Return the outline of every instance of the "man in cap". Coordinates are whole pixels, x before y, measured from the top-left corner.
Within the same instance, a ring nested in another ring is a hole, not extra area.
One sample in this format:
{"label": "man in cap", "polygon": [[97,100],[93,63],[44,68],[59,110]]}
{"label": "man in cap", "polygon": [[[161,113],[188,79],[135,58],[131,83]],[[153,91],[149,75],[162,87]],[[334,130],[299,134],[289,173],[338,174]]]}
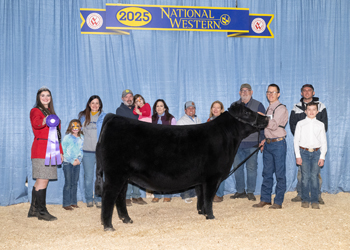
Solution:
{"label": "man in cap", "polygon": [[[184,109],[185,107],[185,115],[180,118],[177,122],[176,125],[192,125],[199,124],[201,123],[200,119],[196,116],[196,108],[195,103],[191,101],[187,101],[185,104]],[[192,201],[191,197],[195,197],[196,196],[195,191],[194,189],[190,189],[180,194],[183,200],[184,199],[186,203],[191,203]]]}
{"label": "man in cap", "polygon": [[[117,108],[116,113],[116,115],[127,117],[133,119],[138,119],[138,115],[134,115],[133,112],[134,107],[133,102],[133,92],[129,89],[127,89],[122,92],[122,101],[121,105]],[[147,204],[141,197],[141,195],[139,187],[131,184],[128,184],[128,186],[126,196],[126,205],[131,207],[132,203],[134,203],[142,205]]]}
{"label": "man in cap", "polygon": [[[305,112],[306,108],[306,104],[312,102],[318,103],[318,114],[316,115],[316,119],[324,123],[326,132],[328,128],[328,121],[327,112],[326,108],[324,104],[320,102],[318,97],[314,97],[315,93],[314,88],[311,84],[304,84],[301,89],[301,94],[302,98],[301,98],[299,103],[295,104],[291,112],[289,121],[292,134],[294,135],[297,123],[301,120],[306,119],[306,114]],[[302,202],[301,195],[301,169],[299,165],[297,176],[297,196],[290,201],[297,202]],[[319,179],[319,204],[325,204],[321,196],[321,191],[322,179],[320,173],[318,177]]]}
{"label": "man in cap", "polygon": [[[231,199],[242,198],[248,198],[249,200],[256,201],[254,194],[256,186],[257,170],[257,164],[258,151],[253,156],[249,158],[245,164],[246,168],[247,177],[245,179],[244,166],[242,166],[236,170],[235,174],[236,186],[237,191],[234,195],[230,196]],[[265,139],[264,134],[264,130],[261,130],[260,133],[256,132],[247,137],[248,138],[243,139],[239,147],[234,160],[233,167],[235,167],[240,163],[247,157],[254,152],[263,139]],[[265,109],[262,103],[252,98],[253,92],[252,88],[247,82],[241,85],[239,93],[241,99],[231,104],[231,106],[237,103],[243,103],[247,107],[253,111],[258,112],[265,113]],[[217,194],[214,198],[214,202],[221,200],[223,193],[221,194]],[[225,182],[222,182],[218,190],[219,191],[221,186]]]}

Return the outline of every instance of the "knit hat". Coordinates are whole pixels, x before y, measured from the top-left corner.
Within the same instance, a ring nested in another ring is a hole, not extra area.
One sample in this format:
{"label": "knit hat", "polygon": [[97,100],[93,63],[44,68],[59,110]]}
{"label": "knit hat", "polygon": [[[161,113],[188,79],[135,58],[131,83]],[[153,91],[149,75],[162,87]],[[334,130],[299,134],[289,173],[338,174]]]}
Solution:
{"label": "knit hat", "polygon": [[240,90],[242,90],[244,88],[249,88],[247,89],[251,90],[251,86],[247,83],[245,83],[241,85]]}
{"label": "knit hat", "polygon": [[127,89],[123,91],[122,94],[122,98],[123,98],[128,94],[132,94],[133,96],[133,92],[129,89]]}
{"label": "knit hat", "polygon": [[196,108],[195,103],[191,101],[187,101],[185,104],[185,109],[190,108],[188,107],[192,107]]}

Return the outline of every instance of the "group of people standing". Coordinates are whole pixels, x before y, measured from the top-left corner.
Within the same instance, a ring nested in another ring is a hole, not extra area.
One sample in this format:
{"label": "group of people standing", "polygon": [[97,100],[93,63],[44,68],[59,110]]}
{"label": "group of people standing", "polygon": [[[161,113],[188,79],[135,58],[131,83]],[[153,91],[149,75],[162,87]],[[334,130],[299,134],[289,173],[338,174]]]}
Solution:
{"label": "group of people standing", "polygon": [[[57,179],[57,166],[62,162],[65,179],[63,194],[63,208],[68,211],[78,207],[77,202],[77,184],[79,179],[80,165],[83,162],[84,172],[84,188],[87,207],[101,207],[101,197],[94,195],[93,188],[96,159],[95,152],[104,117],[102,100],[96,94],[90,97],[84,110],[79,113],[78,118],[71,120],[61,144],[60,124],[53,130],[48,126],[47,118],[55,114],[51,92],[48,88],[42,87],[37,92],[36,103],[30,113],[30,117],[34,138],[31,152],[33,176],[36,181],[32,190],[32,199],[28,217],[36,217],[41,220],[51,221],[58,219],[49,213],[46,207],[46,189],[50,179]],[[286,132],[285,127],[288,121],[288,109],[279,102],[280,92],[279,86],[275,84],[269,84],[266,94],[269,104],[266,111],[262,103],[252,98],[253,91],[250,85],[246,83],[241,85],[239,93],[241,99],[231,104],[242,103],[252,110],[270,118],[268,126],[262,131],[253,133],[241,142],[234,160],[233,167],[235,167],[260,146],[263,153],[263,182],[261,188],[261,198],[259,203],[252,206],[259,208],[269,205],[273,210],[282,208],[286,186]],[[294,139],[296,162],[299,166],[297,191],[298,195],[292,201],[302,201],[302,207],[307,208],[311,202],[313,208],[319,208],[318,204],[324,204],[320,191],[322,180],[318,169],[323,166],[327,148],[326,133],[328,124],[326,108],[315,96],[313,85],[307,84],[301,88],[302,99],[294,107],[290,116],[290,126]],[[122,102],[116,111],[117,115],[155,124],[172,125],[192,125],[202,123],[196,115],[196,104],[191,101],[186,102],[184,106],[185,113],[177,122],[174,116],[169,113],[169,109],[164,99],[159,99],[153,104],[153,113],[150,106],[140,94],[134,95],[129,88],[122,92]],[[242,166],[235,171],[236,188],[237,192],[229,198],[247,198],[253,201],[257,200],[254,195],[256,186],[257,170],[257,159],[258,151],[245,162],[247,177]],[[132,203],[141,205],[148,204],[142,199],[139,187],[128,183],[126,198],[126,205],[131,207]],[[220,116],[224,111],[224,105],[219,101],[214,101],[211,106],[207,123]],[[223,202],[225,180],[219,186],[213,202]],[[186,203],[193,202],[191,198],[196,196],[194,189],[189,189],[180,194]],[[160,194],[155,192],[152,202],[157,203],[162,197],[166,203],[171,201],[172,194]],[[277,181],[275,192],[274,205],[271,200],[273,183],[273,173]],[[56,137],[58,147],[54,153],[49,151],[49,142],[55,143]],[[45,162],[45,159],[54,157],[61,158],[54,164]],[[49,135],[52,131],[58,134],[55,138]]]}

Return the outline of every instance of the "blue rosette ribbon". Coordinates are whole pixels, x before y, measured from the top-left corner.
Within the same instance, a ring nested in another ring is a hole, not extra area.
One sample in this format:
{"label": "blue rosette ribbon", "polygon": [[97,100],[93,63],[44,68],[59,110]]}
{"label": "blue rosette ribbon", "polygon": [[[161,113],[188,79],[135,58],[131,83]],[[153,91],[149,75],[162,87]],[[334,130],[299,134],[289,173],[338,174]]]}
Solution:
{"label": "blue rosette ribbon", "polygon": [[61,160],[60,153],[59,144],[56,127],[59,125],[60,121],[57,115],[51,114],[46,119],[46,124],[49,128],[48,142],[47,145],[45,160],[45,165],[50,165],[50,161],[51,159],[51,164],[52,166],[56,165],[60,165],[62,163]]}

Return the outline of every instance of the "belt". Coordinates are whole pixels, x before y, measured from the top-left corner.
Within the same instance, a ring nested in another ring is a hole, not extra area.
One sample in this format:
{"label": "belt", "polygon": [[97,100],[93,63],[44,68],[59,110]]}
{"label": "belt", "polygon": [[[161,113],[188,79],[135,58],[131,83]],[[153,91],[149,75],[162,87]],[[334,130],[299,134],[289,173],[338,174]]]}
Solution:
{"label": "belt", "polygon": [[301,149],[311,152],[317,151],[321,148],[305,148],[300,146]]}
{"label": "belt", "polygon": [[266,142],[269,144],[273,142],[276,142],[281,141],[285,139],[285,137],[279,137],[281,138],[271,139],[266,139]]}

